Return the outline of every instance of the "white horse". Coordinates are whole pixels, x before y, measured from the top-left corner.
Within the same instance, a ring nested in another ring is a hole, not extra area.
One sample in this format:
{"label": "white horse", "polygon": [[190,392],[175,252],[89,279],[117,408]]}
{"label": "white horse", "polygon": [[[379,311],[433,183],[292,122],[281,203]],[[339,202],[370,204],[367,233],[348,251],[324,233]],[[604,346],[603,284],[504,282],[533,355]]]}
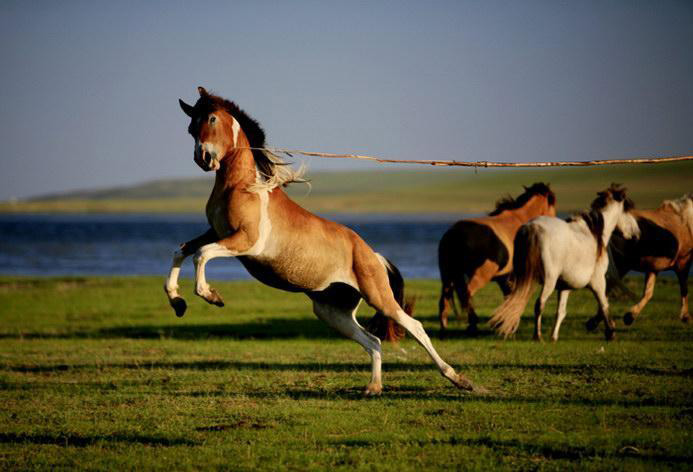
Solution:
{"label": "white horse", "polygon": [[[590,212],[573,217],[567,221],[547,216],[541,216],[523,225],[515,239],[514,258],[514,287],[511,293],[494,313],[489,323],[506,337],[517,331],[522,313],[531,294],[533,281],[537,280],[543,284],[541,292],[535,303],[535,328],[534,339],[541,341],[541,315],[548,297],[558,287],[558,306],[556,320],[551,339],[557,342],[561,323],[566,315],[567,300],[571,290],[588,286],[595,296],[599,305],[599,313],[595,318],[604,320],[606,340],[614,339],[614,323],[609,319],[605,275],[609,261],[606,247],[616,226],[628,238],[637,237],[639,233],[637,222],[629,212],[633,205],[626,197],[625,190],[613,184],[593,201]],[[588,329],[596,329],[595,325],[589,325]]]}

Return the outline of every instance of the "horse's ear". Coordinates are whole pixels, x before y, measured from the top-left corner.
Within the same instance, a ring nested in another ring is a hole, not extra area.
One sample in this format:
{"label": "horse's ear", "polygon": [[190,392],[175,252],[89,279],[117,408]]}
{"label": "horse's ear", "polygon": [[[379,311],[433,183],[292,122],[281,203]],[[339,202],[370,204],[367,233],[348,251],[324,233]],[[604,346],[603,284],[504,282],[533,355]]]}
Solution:
{"label": "horse's ear", "polygon": [[209,95],[205,88],[204,88],[200,86],[199,85],[197,89],[200,96],[201,97],[205,97]]}
{"label": "horse's ear", "polygon": [[184,113],[190,117],[194,116],[193,115],[193,107],[189,105],[180,99],[179,100],[179,104]]}

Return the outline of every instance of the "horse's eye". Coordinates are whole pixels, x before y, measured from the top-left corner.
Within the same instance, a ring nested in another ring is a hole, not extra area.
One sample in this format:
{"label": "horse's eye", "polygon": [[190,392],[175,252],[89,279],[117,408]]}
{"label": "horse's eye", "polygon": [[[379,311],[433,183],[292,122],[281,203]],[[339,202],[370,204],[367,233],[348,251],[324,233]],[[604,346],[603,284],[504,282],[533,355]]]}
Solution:
{"label": "horse's eye", "polygon": [[209,119],[209,123],[211,124],[215,123],[216,119],[217,118],[213,115],[211,115]]}

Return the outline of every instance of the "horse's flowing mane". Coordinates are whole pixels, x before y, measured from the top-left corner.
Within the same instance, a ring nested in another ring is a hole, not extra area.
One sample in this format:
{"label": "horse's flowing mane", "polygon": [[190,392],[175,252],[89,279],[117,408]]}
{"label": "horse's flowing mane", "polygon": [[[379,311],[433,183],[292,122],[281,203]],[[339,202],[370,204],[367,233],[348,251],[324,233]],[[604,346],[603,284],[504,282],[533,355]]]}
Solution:
{"label": "horse's flowing mane", "polygon": [[692,236],[693,236],[693,192],[674,200],[665,200],[660,206],[659,210],[664,210],[668,209],[679,215],[685,225],[686,224]]}
{"label": "horse's flowing mane", "polygon": [[624,202],[623,207],[624,212],[628,212],[635,207],[633,201],[626,197],[626,189],[621,187],[619,184],[612,183],[607,190],[597,193],[597,197],[591,203],[590,211],[569,217],[566,221],[570,222],[577,221],[581,219],[584,221],[597,242],[597,256],[600,256],[604,248],[603,234],[604,230],[604,219],[601,210],[605,208],[609,202],[613,200]]}
{"label": "horse's flowing mane", "polygon": [[498,215],[504,211],[516,209],[523,207],[528,202],[530,198],[536,195],[542,195],[547,197],[549,205],[553,206],[555,203],[555,195],[548,185],[540,182],[529,187],[525,187],[525,192],[515,199],[510,196],[507,196],[502,198],[496,202],[496,207],[493,211],[489,213],[489,216],[494,216]]}
{"label": "horse's flowing mane", "polygon": [[251,187],[250,191],[257,191],[263,189],[270,190],[279,186],[285,186],[291,183],[308,183],[302,177],[305,171],[304,165],[295,171],[277,155],[268,151],[255,148],[264,148],[266,143],[264,131],[257,121],[250,116],[233,102],[212,94],[206,93],[199,98],[194,107],[194,113],[198,116],[206,116],[218,109],[222,109],[229,113],[239,124],[249,143],[258,172],[262,180]]}

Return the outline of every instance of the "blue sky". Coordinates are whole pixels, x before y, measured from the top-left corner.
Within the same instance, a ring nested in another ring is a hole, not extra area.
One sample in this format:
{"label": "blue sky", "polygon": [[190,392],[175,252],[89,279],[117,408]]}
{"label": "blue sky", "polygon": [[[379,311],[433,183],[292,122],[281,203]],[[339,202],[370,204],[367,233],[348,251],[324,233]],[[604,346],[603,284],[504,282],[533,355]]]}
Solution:
{"label": "blue sky", "polygon": [[[354,152],[394,158],[522,161],[596,159],[693,153],[693,1],[620,1],[290,2],[190,2],[10,1],[0,2],[0,138],[2,142],[0,200],[69,190],[136,183],[152,179],[201,175],[192,161],[192,139],[186,134],[187,120],[177,106],[178,97],[194,103],[198,84],[236,102],[264,126],[271,146],[332,152]],[[306,159],[310,170],[355,168],[363,163]]]}

